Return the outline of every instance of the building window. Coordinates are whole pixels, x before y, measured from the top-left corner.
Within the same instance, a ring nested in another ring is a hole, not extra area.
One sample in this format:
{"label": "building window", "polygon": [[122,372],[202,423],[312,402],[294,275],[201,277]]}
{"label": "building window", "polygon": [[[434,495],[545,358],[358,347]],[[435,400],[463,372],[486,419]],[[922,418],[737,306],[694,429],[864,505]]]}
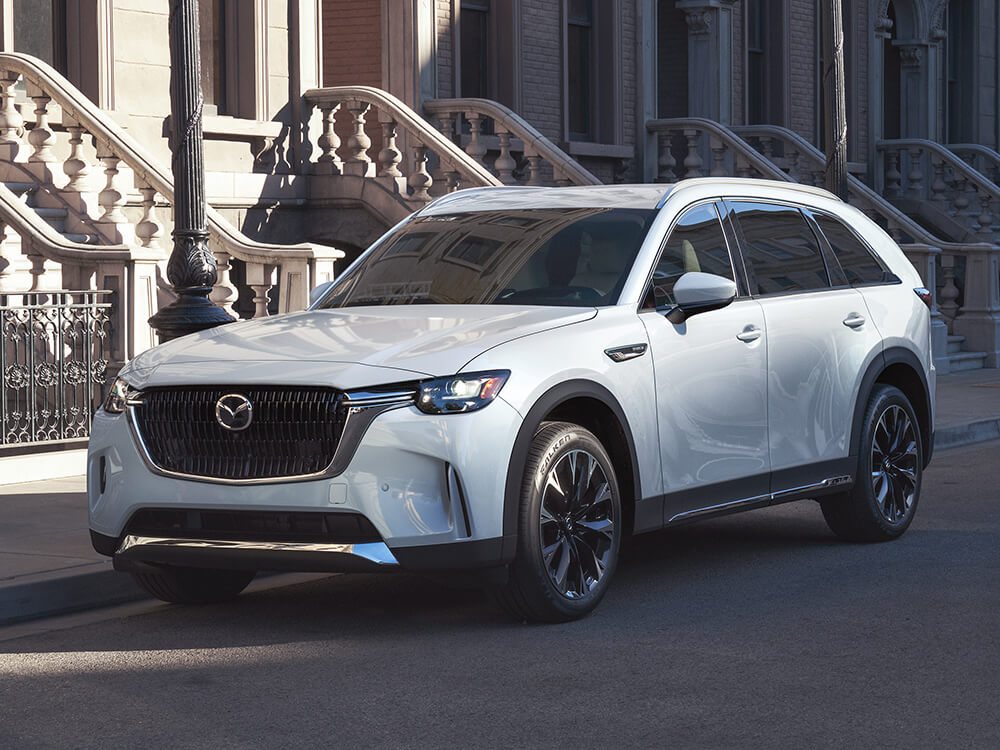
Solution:
{"label": "building window", "polygon": [[973,3],[966,0],[953,0],[948,5],[947,52],[947,142],[952,144],[974,142],[973,125],[975,118],[974,96],[975,38],[975,20]]}
{"label": "building window", "polygon": [[593,0],[568,0],[567,17],[568,127],[570,138],[578,140],[592,140],[594,136],[593,131],[593,75],[594,15]]}
{"label": "building window", "polygon": [[489,75],[490,46],[489,42],[490,6],[489,0],[462,0],[460,8],[460,93],[462,97],[491,98]]}
{"label": "building window", "polygon": [[765,91],[765,32],[766,28],[765,11],[765,0],[747,0],[747,116],[749,124],[765,123],[764,99]]}
{"label": "building window", "polygon": [[227,108],[226,92],[227,93],[225,64],[226,56],[226,0],[199,0],[199,16],[201,75],[201,84],[206,114],[231,114]]}
{"label": "building window", "polygon": [[13,46],[15,51],[31,55],[46,62],[65,76],[67,69],[66,0],[13,0]]}

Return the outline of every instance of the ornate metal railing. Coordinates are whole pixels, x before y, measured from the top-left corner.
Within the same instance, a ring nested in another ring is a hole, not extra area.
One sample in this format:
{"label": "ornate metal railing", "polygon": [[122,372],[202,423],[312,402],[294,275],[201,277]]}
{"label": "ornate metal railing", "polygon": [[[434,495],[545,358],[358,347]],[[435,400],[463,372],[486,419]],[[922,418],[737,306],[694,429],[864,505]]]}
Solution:
{"label": "ornate metal railing", "polygon": [[91,419],[100,402],[108,375],[110,343],[110,291],[53,291],[0,294],[0,445],[20,444],[81,438],[89,435]]}

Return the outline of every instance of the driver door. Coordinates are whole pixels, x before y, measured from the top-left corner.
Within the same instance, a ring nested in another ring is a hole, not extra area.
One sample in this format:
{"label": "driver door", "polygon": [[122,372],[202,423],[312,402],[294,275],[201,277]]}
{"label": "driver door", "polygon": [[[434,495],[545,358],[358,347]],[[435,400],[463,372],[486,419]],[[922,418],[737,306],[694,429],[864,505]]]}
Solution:
{"label": "driver door", "polygon": [[[716,510],[725,505],[767,504],[770,470],[767,415],[767,356],[764,315],[759,303],[745,295],[745,282],[734,273],[733,257],[715,203],[708,202],[688,208],[675,225],[662,250],[640,317],[648,333],[653,360],[657,416],[665,496],[663,522],[667,524]],[[664,315],[673,306],[672,285],[685,273],[692,271],[711,273],[736,281],[741,294],[727,307],[696,314],[679,324],[672,324]]]}

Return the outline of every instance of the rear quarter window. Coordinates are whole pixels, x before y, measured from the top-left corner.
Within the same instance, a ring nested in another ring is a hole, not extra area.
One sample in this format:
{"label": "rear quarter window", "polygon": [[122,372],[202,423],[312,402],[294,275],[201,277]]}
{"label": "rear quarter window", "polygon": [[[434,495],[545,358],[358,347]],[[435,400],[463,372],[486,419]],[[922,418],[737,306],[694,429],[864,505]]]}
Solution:
{"label": "rear quarter window", "polygon": [[841,221],[828,215],[812,212],[812,216],[829,243],[844,273],[849,284],[854,285],[885,283],[887,279],[886,269],[863,242]]}

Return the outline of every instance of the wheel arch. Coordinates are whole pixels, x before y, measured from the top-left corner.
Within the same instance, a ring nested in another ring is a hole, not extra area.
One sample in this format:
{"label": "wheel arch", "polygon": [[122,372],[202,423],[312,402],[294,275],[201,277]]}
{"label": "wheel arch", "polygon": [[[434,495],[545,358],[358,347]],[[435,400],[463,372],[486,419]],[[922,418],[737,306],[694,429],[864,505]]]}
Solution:
{"label": "wheel arch", "polygon": [[850,449],[850,456],[858,455],[864,413],[873,390],[877,384],[887,384],[899,388],[910,402],[915,412],[921,433],[921,443],[924,467],[929,463],[933,450],[933,435],[931,394],[925,373],[916,354],[910,350],[902,347],[891,347],[874,359],[863,376],[854,408]]}
{"label": "wheel arch", "polygon": [[531,443],[541,424],[546,421],[563,421],[575,423],[595,434],[611,457],[618,478],[626,529],[631,529],[636,498],[641,489],[635,444],[625,413],[615,396],[605,387],[592,381],[580,379],[565,382],[553,387],[538,398],[526,415],[516,436],[507,471],[503,509],[504,563],[513,560],[516,549],[518,511],[525,467]]}

